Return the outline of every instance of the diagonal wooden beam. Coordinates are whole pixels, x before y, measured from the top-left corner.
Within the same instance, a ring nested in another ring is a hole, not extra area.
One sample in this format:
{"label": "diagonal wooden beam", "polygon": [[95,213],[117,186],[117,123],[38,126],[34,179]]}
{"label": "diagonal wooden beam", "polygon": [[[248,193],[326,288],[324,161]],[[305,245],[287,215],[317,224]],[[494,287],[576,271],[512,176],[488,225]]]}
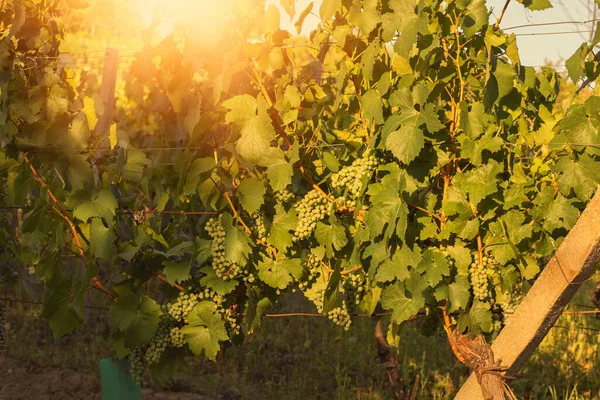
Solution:
{"label": "diagonal wooden beam", "polygon": [[[561,314],[564,308],[582,284],[591,277],[600,259],[600,189],[591,201],[534,284],[491,346],[496,360],[501,360],[502,365],[507,366],[506,376],[515,376],[532,354]],[[484,398],[475,375],[471,374],[455,398],[459,400],[479,400]]]}

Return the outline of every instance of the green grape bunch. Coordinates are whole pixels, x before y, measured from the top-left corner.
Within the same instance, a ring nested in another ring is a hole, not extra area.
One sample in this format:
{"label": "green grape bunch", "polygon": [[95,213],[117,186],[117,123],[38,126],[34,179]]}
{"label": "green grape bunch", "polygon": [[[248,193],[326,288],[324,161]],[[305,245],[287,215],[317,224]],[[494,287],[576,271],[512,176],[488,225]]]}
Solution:
{"label": "green grape bunch", "polygon": [[184,347],[185,343],[185,336],[182,331],[179,327],[175,327],[171,328],[169,333],[170,341],[171,345],[176,348],[179,348]]}
{"label": "green grape bunch", "polygon": [[156,331],[150,342],[145,345],[133,348],[128,357],[130,362],[130,372],[134,380],[141,385],[142,378],[147,366],[159,363],[168,346],[172,345],[171,332],[175,321],[168,315],[162,314]]}
{"label": "green grape bunch", "polygon": [[303,278],[298,281],[298,285],[301,290],[305,290],[311,287],[316,281],[321,274],[321,265],[320,261],[317,257],[311,256],[306,259],[305,266],[305,272]]}
{"label": "green grape bunch", "polygon": [[226,231],[221,222],[222,214],[217,218],[211,218],[206,224],[205,229],[212,239],[211,245],[212,267],[218,277],[227,280],[235,279],[244,273],[241,266],[225,258],[225,243]]}
{"label": "green grape bunch", "polygon": [[327,313],[328,318],[336,325],[343,328],[344,330],[348,331],[352,325],[352,321],[345,301],[343,301],[341,306],[335,308]]}
{"label": "green grape bunch", "polygon": [[299,221],[294,234],[294,239],[298,240],[308,238],[316,228],[318,222],[323,219],[331,209],[331,205],[323,195],[316,190],[312,190],[306,194],[306,196],[299,201],[296,206]]}
{"label": "green grape bunch", "polygon": [[275,201],[282,204],[291,202],[291,201],[295,199],[295,195],[291,191],[284,189],[283,190],[279,190],[275,192],[274,197]]}
{"label": "green grape bunch", "polygon": [[254,222],[254,231],[259,241],[263,241],[263,242],[267,240],[267,232],[265,224],[264,217],[260,212],[256,212],[252,214],[252,218]]}
{"label": "green grape bunch", "polygon": [[346,300],[347,304],[351,307],[358,306],[366,293],[366,290],[368,286],[368,280],[360,274],[350,274],[345,277],[342,285],[342,289],[345,295]]}
{"label": "green grape bunch", "polygon": [[180,292],[175,302],[167,304],[168,313],[172,319],[178,322],[183,322],[187,323],[187,319],[188,315],[199,302],[202,298],[198,294],[194,293],[190,293]]}
{"label": "green grape bunch", "polygon": [[356,206],[356,201],[360,196],[364,188],[366,177],[370,177],[377,167],[378,163],[376,156],[366,154],[363,158],[355,159],[351,165],[343,168],[338,172],[332,175],[331,182],[332,188],[343,194],[337,200],[346,206],[352,208]]}
{"label": "green grape bunch", "polygon": [[481,301],[493,300],[494,294],[490,286],[490,279],[496,272],[497,263],[494,257],[490,255],[486,255],[481,258],[481,263],[477,262],[472,263],[469,270],[474,297]]}

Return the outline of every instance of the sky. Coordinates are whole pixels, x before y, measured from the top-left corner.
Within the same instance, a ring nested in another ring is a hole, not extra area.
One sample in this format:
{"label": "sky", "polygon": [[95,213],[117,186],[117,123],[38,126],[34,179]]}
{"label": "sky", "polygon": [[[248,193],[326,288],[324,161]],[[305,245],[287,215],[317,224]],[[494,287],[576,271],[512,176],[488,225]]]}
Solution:
{"label": "sky", "polygon": [[[590,40],[590,32],[572,33],[576,31],[590,31],[595,23],[582,24],[581,22],[595,18],[593,10],[597,10],[594,0],[550,0],[555,7],[541,11],[529,11],[515,0],[511,0],[500,26],[507,32],[513,32],[518,35],[517,42],[522,63],[526,65],[539,66],[549,62],[560,67],[584,41]],[[150,20],[152,15],[166,7],[176,10],[176,19],[187,21],[194,29],[195,36],[211,40],[225,25],[219,16],[230,2],[235,2],[235,0],[168,0],[134,0],[144,18]],[[280,0],[267,0],[267,5],[273,4],[280,8],[282,28],[296,33],[293,23],[299,14],[312,2],[313,6],[312,13],[308,15],[304,23],[302,33],[307,34],[317,26],[320,20],[318,16],[322,0],[296,0],[296,15],[293,22],[280,5]],[[497,19],[506,0],[487,0],[486,3],[491,10],[490,19],[493,23]],[[519,25],[562,22],[575,21],[576,23],[520,28],[512,28]]]}
{"label": "sky", "polygon": [[[522,64],[531,66],[544,65],[547,61],[555,64],[561,65],[575,52],[582,42],[589,40],[590,33],[544,34],[550,32],[562,32],[587,31],[592,29],[592,23],[583,24],[579,22],[595,18],[588,7],[596,7],[593,0],[550,0],[554,7],[550,9],[541,11],[529,11],[516,1],[511,2],[502,20],[501,28],[519,35],[517,41]],[[313,13],[307,17],[304,24],[303,33],[310,32],[319,22],[319,18],[317,17],[322,0],[313,0]],[[495,21],[505,3],[505,0],[487,0],[487,4],[491,11],[490,21]],[[512,29],[507,29],[518,25],[546,23],[565,21],[578,21],[574,24],[555,25]],[[295,29],[287,14],[282,11],[281,16],[282,27],[294,33]],[[298,14],[307,7],[311,0],[296,0],[296,13]],[[267,0],[268,4],[279,5],[279,0]]]}

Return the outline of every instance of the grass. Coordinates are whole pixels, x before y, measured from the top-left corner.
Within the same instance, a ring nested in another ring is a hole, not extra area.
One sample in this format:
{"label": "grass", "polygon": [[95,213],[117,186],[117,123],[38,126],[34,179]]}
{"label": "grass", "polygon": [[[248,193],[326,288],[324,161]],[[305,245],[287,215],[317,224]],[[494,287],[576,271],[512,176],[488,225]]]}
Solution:
{"label": "grass", "polygon": [[[324,317],[301,318],[265,318],[259,331],[240,346],[228,348],[216,364],[201,358],[189,358],[188,365],[176,378],[153,378],[151,385],[169,390],[195,392],[211,398],[232,399],[393,399],[384,371],[379,364],[373,333],[375,322],[368,318],[358,318],[349,332],[339,331]],[[545,339],[511,386],[521,399],[600,399],[600,320],[592,316],[563,315]],[[20,305],[12,308],[10,314],[9,356],[29,360],[44,365],[56,365],[96,375],[98,359],[111,357],[111,344],[102,326],[107,314],[100,311],[90,313],[91,324],[86,329],[55,341],[45,323],[38,318],[39,307]],[[468,375],[468,368],[456,362],[442,333],[423,338],[416,324],[411,324],[402,333],[398,353],[404,383],[416,391],[415,398],[428,399],[452,399]],[[589,282],[576,296],[571,304],[590,304],[589,295],[593,283]],[[278,307],[290,309],[292,301]],[[72,357],[83,353],[86,357]]]}

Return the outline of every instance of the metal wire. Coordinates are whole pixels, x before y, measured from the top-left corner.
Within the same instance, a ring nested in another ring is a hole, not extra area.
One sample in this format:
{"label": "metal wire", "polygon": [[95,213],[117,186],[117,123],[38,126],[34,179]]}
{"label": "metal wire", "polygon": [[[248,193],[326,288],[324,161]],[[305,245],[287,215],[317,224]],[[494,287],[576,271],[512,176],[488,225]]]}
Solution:
{"label": "metal wire", "polygon": [[586,20],[580,21],[559,21],[555,22],[537,23],[518,25],[502,28],[502,30],[511,30],[524,28],[544,26],[564,25],[573,24],[579,24],[583,25],[586,24],[600,21],[600,17],[595,19]]}

